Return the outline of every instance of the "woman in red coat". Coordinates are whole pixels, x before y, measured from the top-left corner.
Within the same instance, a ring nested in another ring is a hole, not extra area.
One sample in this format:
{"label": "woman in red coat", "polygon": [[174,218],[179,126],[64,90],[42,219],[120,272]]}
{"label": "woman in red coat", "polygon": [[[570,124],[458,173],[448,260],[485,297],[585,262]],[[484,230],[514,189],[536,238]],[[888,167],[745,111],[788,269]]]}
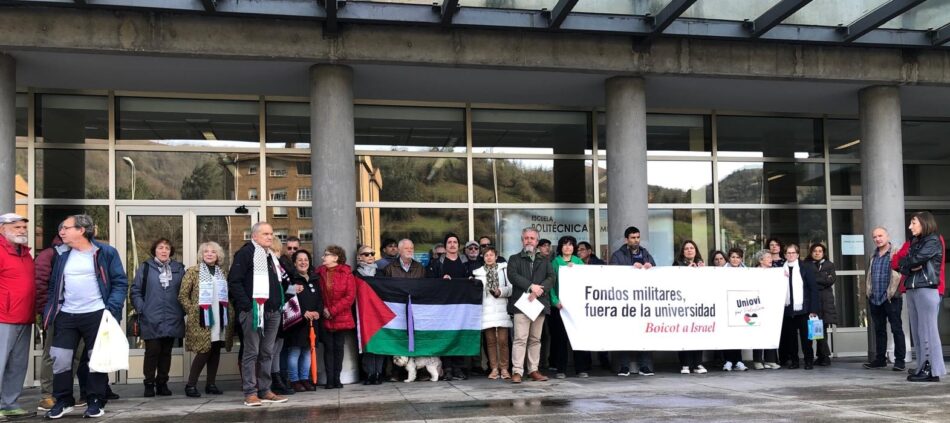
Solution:
{"label": "woman in red coat", "polygon": [[326,380],[326,389],[341,388],[340,376],[342,368],[345,337],[346,332],[355,329],[355,321],[351,310],[356,296],[356,287],[355,278],[350,267],[346,263],[345,251],[340,247],[335,245],[331,245],[326,248],[322,258],[323,264],[317,269],[324,301],[323,317],[322,321],[324,331],[320,339],[324,345],[324,356]]}

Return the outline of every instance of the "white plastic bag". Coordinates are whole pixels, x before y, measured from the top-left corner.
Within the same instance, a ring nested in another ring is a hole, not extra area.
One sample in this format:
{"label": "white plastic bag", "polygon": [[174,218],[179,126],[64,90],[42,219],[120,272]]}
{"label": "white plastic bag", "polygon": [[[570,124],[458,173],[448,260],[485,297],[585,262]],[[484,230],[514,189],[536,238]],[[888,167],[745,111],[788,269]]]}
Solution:
{"label": "white plastic bag", "polygon": [[129,345],[126,337],[118,323],[108,310],[104,310],[94,345],[90,355],[89,363],[89,367],[92,372],[105,373],[129,369]]}

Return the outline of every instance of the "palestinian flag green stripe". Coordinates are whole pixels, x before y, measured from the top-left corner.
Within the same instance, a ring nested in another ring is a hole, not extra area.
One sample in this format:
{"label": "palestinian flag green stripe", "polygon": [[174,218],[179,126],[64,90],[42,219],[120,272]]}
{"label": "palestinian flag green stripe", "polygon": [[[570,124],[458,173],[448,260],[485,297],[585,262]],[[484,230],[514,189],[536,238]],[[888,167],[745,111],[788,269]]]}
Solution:
{"label": "palestinian flag green stripe", "polygon": [[[416,330],[414,334],[415,338],[415,351],[410,355],[415,356],[474,356],[480,354],[480,330]],[[367,345],[367,351],[382,355],[405,355],[407,351],[408,335],[407,330],[387,329],[380,329],[370,339]]]}

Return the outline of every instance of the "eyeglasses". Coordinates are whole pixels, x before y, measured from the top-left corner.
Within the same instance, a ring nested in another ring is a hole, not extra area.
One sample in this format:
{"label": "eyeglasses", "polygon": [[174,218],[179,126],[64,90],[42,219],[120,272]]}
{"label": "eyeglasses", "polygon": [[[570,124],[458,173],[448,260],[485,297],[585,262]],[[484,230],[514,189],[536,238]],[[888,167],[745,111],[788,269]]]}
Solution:
{"label": "eyeglasses", "polygon": [[369,252],[364,252],[360,253],[360,256],[374,256],[375,254],[376,253],[371,251]]}
{"label": "eyeglasses", "polygon": [[289,251],[295,251],[299,250],[299,247],[296,247],[288,246],[285,248]]}
{"label": "eyeglasses", "polygon": [[480,248],[486,248],[491,246],[491,244],[479,244]]}
{"label": "eyeglasses", "polygon": [[471,250],[475,250],[479,249],[479,246],[471,245],[473,246],[466,247],[466,248]]}

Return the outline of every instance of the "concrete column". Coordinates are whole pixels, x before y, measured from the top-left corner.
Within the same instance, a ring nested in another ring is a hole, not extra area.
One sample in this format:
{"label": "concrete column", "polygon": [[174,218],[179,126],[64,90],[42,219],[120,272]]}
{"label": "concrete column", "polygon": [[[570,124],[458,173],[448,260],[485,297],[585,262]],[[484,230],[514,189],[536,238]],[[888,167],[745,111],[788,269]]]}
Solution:
{"label": "concrete column", "polygon": [[15,61],[12,56],[0,53],[0,214],[15,211],[15,205],[16,149],[15,105],[16,97],[16,76]]}
{"label": "concrete column", "polygon": [[[881,226],[887,228],[893,245],[899,248],[905,240],[903,164],[902,158],[901,111],[899,87],[894,86],[875,86],[862,89],[859,93],[859,116],[861,128],[860,136],[862,199],[864,218],[865,250],[869,253],[875,248],[869,235],[874,227]],[[873,323],[869,319],[869,353],[874,350]],[[905,309],[905,330],[908,359],[911,349]]]}
{"label": "concrete column", "polygon": [[[357,181],[354,152],[353,75],[351,67],[336,65],[315,65],[310,70],[311,118],[311,142],[313,229],[314,258],[319,257],[326,246],[332,244],[338,245],[346,251],[350,263],[354,263],[357,238],[356,203]],[[359,375],[355,337],[349,337],[346,342],[341,382],[346,383],[358,382]],[[325,372],[320,372],[321,381],[325,381]]]}
{"label": "concrete column", "polygon": [[609,249],[613,251],[624,243],[623,231],[629,226],[635,226],[641,230],[641,241],[648,247],[649,229],[647,170],[646,114],[644,79],[635,77],[615,77],[606,80],[606,127],[609,149],[607,153],[608,221]]}

